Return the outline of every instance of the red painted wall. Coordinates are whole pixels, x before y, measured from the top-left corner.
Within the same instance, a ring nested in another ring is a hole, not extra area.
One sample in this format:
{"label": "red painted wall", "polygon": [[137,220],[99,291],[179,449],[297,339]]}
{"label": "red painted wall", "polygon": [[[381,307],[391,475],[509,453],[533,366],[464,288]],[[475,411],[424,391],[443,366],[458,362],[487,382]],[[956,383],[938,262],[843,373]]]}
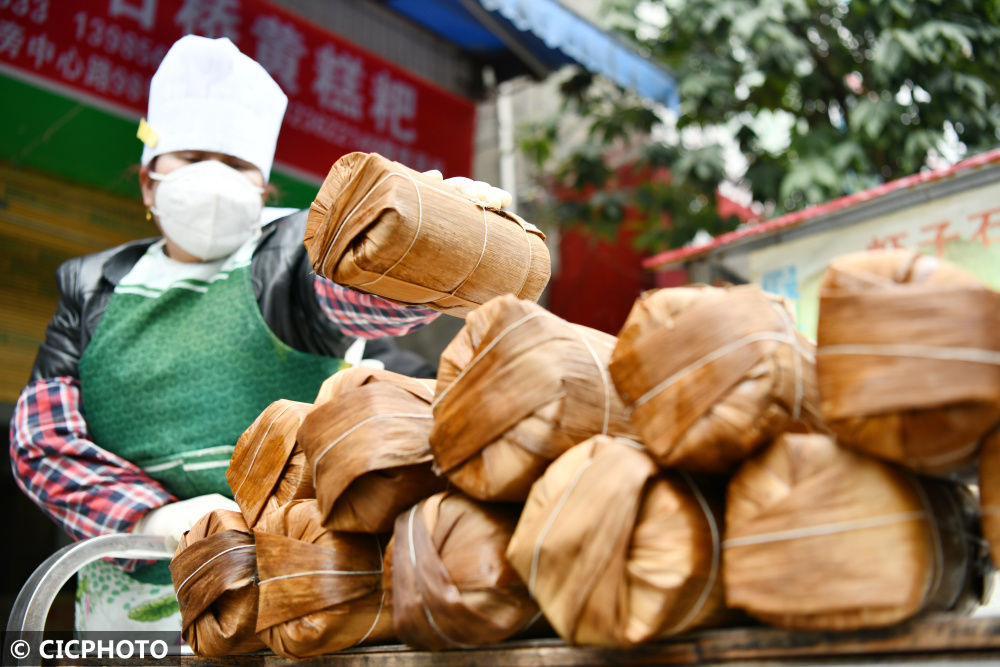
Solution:
{"label": "red painted wall", "polygon": [[[686,269],[676,269],[654,272],[644,269],[641,263],[651,255],[633,249],[631,242],[636,233],[623,228],[614,243],[596,239],[586,232],[569,228],[563,230],[558,249],[559,257],[558,271],[550,281],[548,307],[551,312],[570,321],[617,335],[621,328],[636,298],[646,289],[679,286],[688,282]],[[721,215],[735,214],[744,220],[754,217],[752,211],[719,194],[718,204]],[[616,184],[625,185],[633,184],[641,176],[623,167]],[[670,178],[665,171],[651,174],[650,178]],[[563,197],[580,196],[565,191]]]}
{"label": "red painted wall", "polygon": [[559,270],[550,283],[548,307],[553,313],[570,321],[617,335],[635,299],[644,290],[654,287],[654,274],[642,269],[641,262],[645,256],[631,247],[632,233],[624,231],[614,243],[594,239],[584,232],[566,229],[561,237],[559,248]]}

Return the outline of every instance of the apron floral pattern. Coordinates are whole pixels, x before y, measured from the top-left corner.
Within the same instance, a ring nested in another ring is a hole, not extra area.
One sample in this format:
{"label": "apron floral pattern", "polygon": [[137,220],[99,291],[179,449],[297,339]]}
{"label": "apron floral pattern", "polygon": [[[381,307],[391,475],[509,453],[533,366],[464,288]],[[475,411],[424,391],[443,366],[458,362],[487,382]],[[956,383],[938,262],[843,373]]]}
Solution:
{"label": "apron floral pattern", "polygon": [[179,608],[171,583],[159,584],[143,583],[128,575],[120,567],[104,561],[97,561],[82,568],[78,574],[75,607],[77,631],[114,629],[123,631],[142,630],[176,631],[180,637],[181,624]]}

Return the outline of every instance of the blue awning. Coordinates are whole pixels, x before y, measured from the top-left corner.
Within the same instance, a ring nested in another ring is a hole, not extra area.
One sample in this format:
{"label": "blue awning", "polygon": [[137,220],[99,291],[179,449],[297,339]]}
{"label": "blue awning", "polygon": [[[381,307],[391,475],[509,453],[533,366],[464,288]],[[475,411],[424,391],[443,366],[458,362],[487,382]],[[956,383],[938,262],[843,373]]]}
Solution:
{"label": "blue awning", "polygon": [[501,81],[527,72],[539,78],[568,64],[576,64],[592,72],[600,74],[643,97],[676,108],[678,104],[675,81],[667,71],[643,56],[630,46],[571,11],[555,0],[383,0],[384,5],[441,37],[484,64],[492,65]]}

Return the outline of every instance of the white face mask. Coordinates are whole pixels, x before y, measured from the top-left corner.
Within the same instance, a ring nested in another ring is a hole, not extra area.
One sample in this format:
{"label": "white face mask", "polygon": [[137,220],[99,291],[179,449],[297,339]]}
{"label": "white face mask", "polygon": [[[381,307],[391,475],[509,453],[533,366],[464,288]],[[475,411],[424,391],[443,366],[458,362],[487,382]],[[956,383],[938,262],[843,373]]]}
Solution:
{"label": "white face mask", "polygon": [[159,182],[155,194],[155,206],[150,209],[156,216],[165,236],[192,255],[206,261],[227,256],[249,239],[258,228],[262,206],[262,189],[253,184],[244,174],[216,160],[205,160],[181,167],[166,174],[151,172],[149,177]]}

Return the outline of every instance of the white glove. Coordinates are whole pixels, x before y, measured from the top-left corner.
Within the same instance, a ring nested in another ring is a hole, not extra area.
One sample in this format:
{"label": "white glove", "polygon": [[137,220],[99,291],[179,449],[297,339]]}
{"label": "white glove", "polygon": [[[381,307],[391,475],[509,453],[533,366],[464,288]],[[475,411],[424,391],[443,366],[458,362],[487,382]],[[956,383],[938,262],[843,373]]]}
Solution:
{"label": "white glove", "polygon": [[239,507],[234,501],[219,494],[213,493],[168,504],[152,510],[139,519],[130,531],[135,534],[149,534],[165,536],[168,549],[175,550],[182,535],[206,514],[213,510],[219,509],[239,511]]}
{"label": "white glove", "polygon": [[443,179],[442,182],[454,187],[465,197],[487,208],[500,209],[509,206],[512,202],[512,195],[507,191],[483,181],[477,181],[464,177],[452,177],[444,180],[440,170],[431,170],[422,173],[433,178]]}
{"label": "white glove", "polygon": [[365,338],[357,338],[348,348],[345,352],[343,358],[344,361],[354,366],[384,370],[386,365],[380,359],[366,359],[363,357],[366,345]]}

